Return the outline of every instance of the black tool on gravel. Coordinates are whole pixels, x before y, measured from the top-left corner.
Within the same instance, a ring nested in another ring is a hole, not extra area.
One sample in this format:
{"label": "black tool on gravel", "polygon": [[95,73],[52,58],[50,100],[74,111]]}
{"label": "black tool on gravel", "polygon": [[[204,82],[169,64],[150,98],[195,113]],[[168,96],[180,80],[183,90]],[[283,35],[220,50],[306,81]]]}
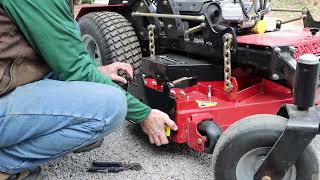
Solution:
{"label": "black tool on gravel", "polygon": [[113,162],[93,162],[91,167],[88,170],[88,172],[95,172],[112,173],[117,173],[128,170],[133,170],[138,171],[142,169],[142,167],[140,164],[136,163],[131,163],[125,164],[127,163]]}

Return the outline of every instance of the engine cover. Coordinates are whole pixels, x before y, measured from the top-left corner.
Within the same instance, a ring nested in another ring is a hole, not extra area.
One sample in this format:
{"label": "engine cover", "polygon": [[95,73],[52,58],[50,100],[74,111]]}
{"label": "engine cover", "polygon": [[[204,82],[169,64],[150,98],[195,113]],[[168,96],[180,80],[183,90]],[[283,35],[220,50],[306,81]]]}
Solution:
{"label": "engine cover", "polygon": [[[237,3],[234,3],[234,0],[223,0],[225,1],[221,1],[220,4],[222,12],[222,16],[223,20],[227,21],[240,22],[247,20],[243,12],[240,2],[237,0]],[[243,0],[244,7],[248,10],[250,7],[250,1],[248,0]]]}

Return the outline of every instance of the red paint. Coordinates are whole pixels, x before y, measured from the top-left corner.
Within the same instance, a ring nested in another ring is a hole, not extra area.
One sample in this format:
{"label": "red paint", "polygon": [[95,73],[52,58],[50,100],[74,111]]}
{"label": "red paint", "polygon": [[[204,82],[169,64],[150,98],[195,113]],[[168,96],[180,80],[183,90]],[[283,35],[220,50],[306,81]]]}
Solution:
{"label": "red paint", "polygon": [[190,119],[189,117],[187,120],[187,127],[186,132],[188,133],[186,137],[188,146],[197,151],[202,152],[204,151],[205,143],[207,139],[206,138],[206,137],[201,135],[198,131],[198,125],[204,120],[209,119],[213,119],[212,115],[208,113],[200,113],[198,114],[193,114]]}
{"label": "red paint", "polygon": [[237,37],[237,42],[241,45],[247,45],[264,46],[268,47],[283,46],[294,46],[296,47],[296,51],[294,57],[297,58],[302,55],[307,53],[311,53],[316,55],[320,55],[320,34],[319,32],[316,36],[312,36],[310,30],[308,29],[303,29],[301,30],[288,30],[273,32],[262,34],[257,34],[242,36]]}
{"label": "red paint", "polygon": [[[199,124],[203,121],[207,120],[211,120],[217,124],[221,129],[226,130],[228,127],[241,119],[254,114],[276,114],[281,106],[284,104],[293,102],[291,91],[284,87],[271,81],[255,76],[251,76],[238,69],[234,69],[232,81],[234,87],[231,92],[227,93],[223,90],[224,82],[222,81],[214,81],[198,82],[196,85],[182,89],[180,88],[170,88],[176,92],[170,95],[175,97],[176,103],[174,119],[180,129],[176,132],[172,132],[171,141],[178,143],[185,143],[193,149],[200,152],[204,152],[206,138],[200,134],[197,129]],[[212,85],[212,102],[217,102],[217,106],[203,108],[199,107],[196,100],[208,101],[208,86]],[[163,83],[152,78],[145,78],[147,88],[151,88],[159,91],[163,91],[161,84]],[[316,103],[320,105],[320,96],[317,96]],[[317,94],[320,94],[319,88]]]}
{"label": "red paint", "polygon": [[[223,89],[224,84],[223,81],[218,81],[200,82],[193,86],[184,89],[172,88],[177,94],[170,94],[176,98],[176,106],[174,119],[180,129],[173,134],[171,140],[177,143],[187,143],[191,148],[201,152],[203,152],[205,145],[205,137],[201,136],[197,130],[198,124],[205,120],[212,120],[224,130],[234,123],[241,119],[250,115],[259,114],[276,114],[281,106],[286,103],[292,103],[292,94],[290,90],[282,86],[267,80],[256,77],[246,78],[246,76],[236,76],[232,78],[234,88],[230,93],[226,93]],[[217,103],[217,106],[203,108],[199,107],[196,100],[208,101],[208,85],[212,85],[212,97],[211,101]],[[151,78],[146,78],[148,88],[150,88],[162,91],[161,82],[157,82],[157,85],[152,85],[152,81],[157,81]],[[199,145],[198,139],[202,139]],[[241,82],[240,86],[237,82]]]}

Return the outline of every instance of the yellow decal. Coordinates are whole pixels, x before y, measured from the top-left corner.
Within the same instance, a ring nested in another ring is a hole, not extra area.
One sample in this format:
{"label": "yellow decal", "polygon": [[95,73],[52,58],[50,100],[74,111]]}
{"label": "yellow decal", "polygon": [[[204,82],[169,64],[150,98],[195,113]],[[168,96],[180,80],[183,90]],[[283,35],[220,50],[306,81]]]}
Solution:
{"label": "yellow decal", "polygon": [[208,101],[196,100],[196,101],[198,105],[198,107],[202,108],[211,107],[217,106],[219,104],[216,102]]}

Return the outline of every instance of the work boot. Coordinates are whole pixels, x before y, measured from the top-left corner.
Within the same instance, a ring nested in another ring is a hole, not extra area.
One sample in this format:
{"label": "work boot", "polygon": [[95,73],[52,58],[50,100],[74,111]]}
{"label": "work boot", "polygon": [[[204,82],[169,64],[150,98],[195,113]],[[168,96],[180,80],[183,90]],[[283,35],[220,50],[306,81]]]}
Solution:
{"label": "work boot", "polygon": [[39,167],[34,170],[30,171],[31,170],[25,170],[19,173],[15,174],[11,174],[1,173],[0,176],[0,180],[42,180],[47,179],[45,175],[42,174],[42,171],[40,167]]}
{"label": "work boot", "polygon": [[90,151],[97,148],[101,147],[102,143],[103,143],[104,139],[100,139],[102,140],[99,140],[93,143],[78,149],[75,151],[73,152],[76,153],[81,153]]}

